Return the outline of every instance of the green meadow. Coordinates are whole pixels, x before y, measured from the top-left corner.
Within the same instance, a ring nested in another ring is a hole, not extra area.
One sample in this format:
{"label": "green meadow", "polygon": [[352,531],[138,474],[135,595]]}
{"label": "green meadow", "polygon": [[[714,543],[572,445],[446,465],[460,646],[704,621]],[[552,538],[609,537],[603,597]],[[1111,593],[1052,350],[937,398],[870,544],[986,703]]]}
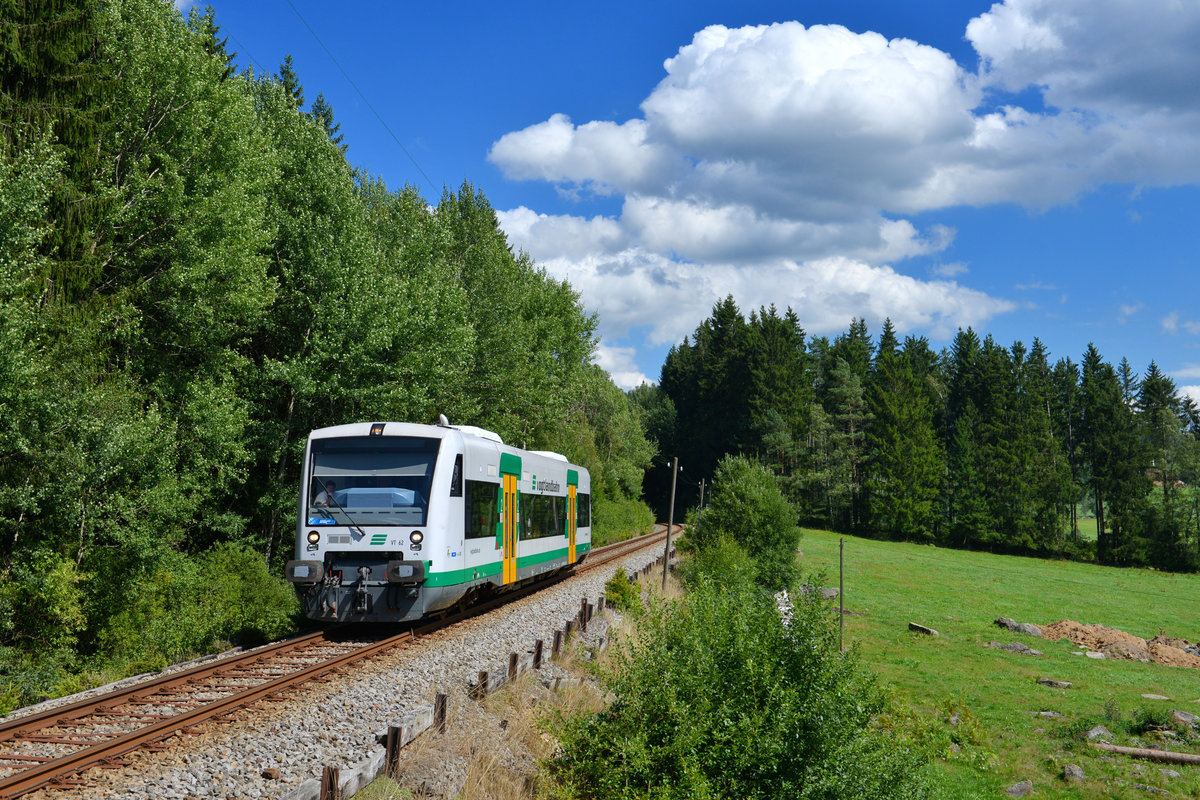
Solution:
{"label": "green meadow", "polygon": [[[1133,734],[1130,720],[1167,715],[1173,708],[1200,714],[1200,670],[1125,661],[1088,659],[1068,640],[1056,642],[1010,632],[993,624],[999,616],[1041,625],[1064,619],[1108,625],[1147,639],[1161,632],[1194,642],[1200,639],[1200,576],[952,550],[920,545],[845,537],[845,608],[862,616],[845,616],[846,646],[858,646],[863,660],[947,745],[933,766],[944,797],[1003,797],[1005,789],[1022,779],[1032,780],[1036,797],[1147,797],[1147,787],[1164,789],[1174,796],[1200,796],[1200,767],[1151,762],[1107,754],[1089,747],[1077,733],[1102,723],[1114,733],[1115,744],[1200,752],[1200,735],[1182,733],[1171,741],[1154,732]],[[807,529],[801,544],[805,572],[824,571],[824,585],[838,586],[838,534]],[[1045,655],[1021,655],[987,647],[990,642],[1023,642]],[[1068,785],[1062,776],[1065,764],[1082,766],[1086,780]],[[932,637],[908,631],[909,621],[935,628],[942,636]],[[1037,684],[1038,677],[1072,682],[1067,690]],[[1055,711],[1063,716],[1051,719],[1030,712]],[[1170,701],[1144,699],[1143,694],[1166,695]],[[1180,778],[1162,774],[1162,767],[1180,772]]]}

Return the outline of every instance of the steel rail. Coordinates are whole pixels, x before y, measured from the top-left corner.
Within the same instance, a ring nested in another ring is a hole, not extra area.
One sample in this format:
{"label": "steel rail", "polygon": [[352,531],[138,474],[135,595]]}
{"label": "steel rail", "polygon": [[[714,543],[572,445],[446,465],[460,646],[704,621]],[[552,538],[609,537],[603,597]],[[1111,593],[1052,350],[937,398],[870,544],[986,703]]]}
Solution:
{"label": "steel rail", "polygon": [[[93,765],[114,760],[187,729],[344,668],[356,662],[369,659],[435,631],[476,616],[566,580],[574,571],[537,581],[429,623],[278,676],[176,715],[140,714],[114,711],[124,704],[144,704],[160,692],[194,684],[199,691],[226,691],[232,684],[204,687],[199,681],[206,677],[219,677],[235,669],[255,664],[265,665],[273,658],[292,654],[305,648],[348,646],[328,637],[333,633],[341,633],[347,626],[300,636],[239,655],[218,660],[8,722],[0,725],[0,742],[35,741],[34,731],[61,726],[91,716],[119,716],[159,721],[97,743],[62,738],[61,744],[91,745],[59,757],[18,754],[0,755],[0,761],[31,762],[35,765],[0,780],[0,798],[8,800],[42,788],[53,788]],[[665,533],[657,532],[616,543],[591,552],[577,571],[584,572],[661,541]],[[164,698],[158,705],[168,706],[200,701]]]}
{"label": "steel rail", "polygon": [[220,659],[215,659],[185,670],[166,674],[95,696],[8,721],[0,725],[0,743],[25,738],[25,733],[47,727],[54,722],[63,723],[91,715],[101,708],[112,708],[158,690],[186,684],[197,678],[238,665],[262,661],[268,656],[290,652],[311,644],[327,639],[330,629],[287,639],[250,651]]}
{"label": "steel rail", "polygon": [[13,798],[49,785],[98,762],[111,760],[167,737],[182,729],[191,727],[292,687],[297,684],[320,677],[355,661],[367,658],[414,638],[415,632],[409,631],[266,682],[175,716],[60,757],[0,781],[0,797]]}

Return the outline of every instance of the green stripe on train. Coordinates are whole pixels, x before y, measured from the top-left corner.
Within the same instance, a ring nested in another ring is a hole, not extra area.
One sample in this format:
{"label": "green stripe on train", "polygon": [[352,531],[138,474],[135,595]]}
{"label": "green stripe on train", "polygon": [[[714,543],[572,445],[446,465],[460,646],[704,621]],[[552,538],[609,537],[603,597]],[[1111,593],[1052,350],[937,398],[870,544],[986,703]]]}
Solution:
{"label": "green stripe on train", "polygon": [[[427,572],[424,585],[432,587],[454,585],[502,573],[502,561],[496,561],[471,568],[441,572]],[[559,558],[565,559],[567,555],[567,547],[552,551],[517,558],[517,568],[519,569]],[[591,547],[590,543],[581,543],[576,546],[577,557],[589,551]]]}

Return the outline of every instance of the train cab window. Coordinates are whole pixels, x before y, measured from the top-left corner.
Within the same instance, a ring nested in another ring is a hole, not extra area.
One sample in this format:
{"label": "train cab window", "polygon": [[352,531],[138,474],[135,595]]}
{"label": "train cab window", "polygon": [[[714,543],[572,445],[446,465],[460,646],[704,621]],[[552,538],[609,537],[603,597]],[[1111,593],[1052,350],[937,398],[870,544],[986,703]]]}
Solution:
{"label": "train cab window", "polygon": [[436,438],[376,436],[372,437],[333,437],[313,440],[309,465],[308,525],[417,526],[425,525],[434,467],[441,441]]}
{"label": "train cab window", "polygon": [[463,457],[461,453],[456,456],[451,479],[450,497],[459,497],[463,496]]}
{"label": "train cab window", "polygon": [[591,526],[590,517],[590,494],[578,493],[576,497],[576,526],[582,528]]}
{"label": "train cab window", "polygon": [[495,538],[499,517],[497,509],[500,486],[497,484],[467,480],[465,484],[465,538]]}

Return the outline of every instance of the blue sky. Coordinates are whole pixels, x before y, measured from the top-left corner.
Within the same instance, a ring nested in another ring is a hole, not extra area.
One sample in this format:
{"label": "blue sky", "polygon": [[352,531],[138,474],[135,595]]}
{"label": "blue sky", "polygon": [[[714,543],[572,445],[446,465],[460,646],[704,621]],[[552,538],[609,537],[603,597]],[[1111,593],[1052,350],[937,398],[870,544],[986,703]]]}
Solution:
{"label": "blue sky", "polygon": [[857,315],[874,331],[890,316],[901,334],[926,335],[937,348],[968,324],[1006,344],[1040,337],[1053,356],[1079,360],[1090,341],[1113,363],[1126,356],[1140,374],[1153,358],[1181,387],[1200,399],[1200,293],[1196,290],[1200,191],[1200,4],[1170,0],[1012,0],[989,2],[798,2],[414,3],[218,2],[213,7],[240,65],[273,72],[290,52],[309,102],[323,92],[342,127],[349,159],[397,188],[413,183],[431,202],[468,179],[490,198],[510,239],[555,276],[568,279],[599,318],[598,360],[623,387],[657,378],[667,349],[690,333],[727,293],[747,312],[764,304],[795,308],[810,335],[837,335]]}

